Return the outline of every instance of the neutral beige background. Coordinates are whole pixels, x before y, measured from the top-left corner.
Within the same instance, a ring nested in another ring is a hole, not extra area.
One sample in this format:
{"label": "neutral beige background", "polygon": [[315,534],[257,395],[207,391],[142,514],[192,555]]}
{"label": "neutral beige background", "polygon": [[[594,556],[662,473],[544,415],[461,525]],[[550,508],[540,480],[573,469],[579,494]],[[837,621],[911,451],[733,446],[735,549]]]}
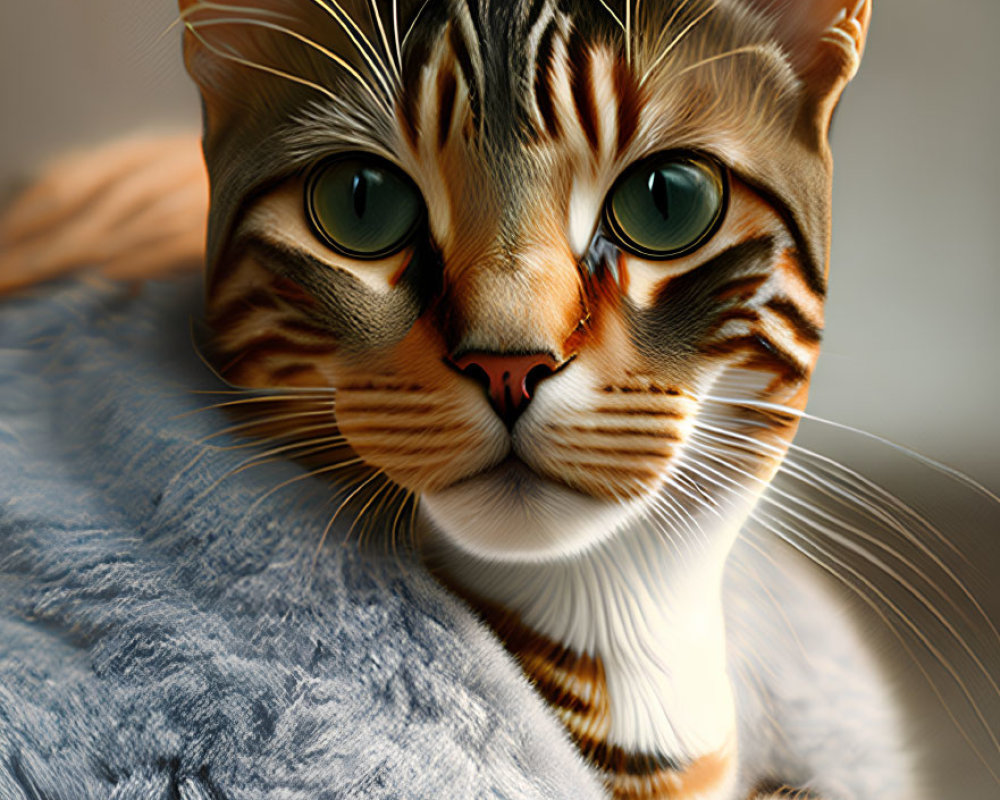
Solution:
{"label": "neutral beige background", "polygon": [[[875,0],[875,16],[864,67],[845,97],[833,131],[837,170],[832,278],[824,353],[815,381],[810,409],[815,414],[869,430],[948,462],[1000,491],[1000,155],[1000,0]],[[47,154],[139,127],[198,125],[197,98],[181,70],[172,0],[2,0],[0,12],[0,182],[22,175]],[[809,423],[799,440],[887,479],[904,474],[904,487],[944,520],[948,535],[974,558],[987,576],[982,593],[988,612],[1000,616],[1000,591],[989,592],[990,577],[1000,574],[1000,516],[943,487],[946,479],[908,467],[906,458],[840,430]],[[941,743],[932,761],[939,773],[950,777],[938,796],[946,800],[982,800],[1000,796],[1000,789],[985,783],[975,758],[961,748],[947,719],[931,704],[913,736]],[[1000,675],[996,659],[988,666]]]}

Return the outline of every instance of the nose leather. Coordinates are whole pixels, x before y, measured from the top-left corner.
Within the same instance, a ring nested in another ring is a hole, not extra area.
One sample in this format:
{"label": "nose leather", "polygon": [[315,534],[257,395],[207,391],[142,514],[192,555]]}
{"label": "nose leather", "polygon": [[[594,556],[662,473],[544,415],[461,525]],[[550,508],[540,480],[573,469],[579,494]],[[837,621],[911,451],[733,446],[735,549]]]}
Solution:
{"label": "nose leather", "polygon": [[483,387],[492,406],[505,425],[510,428],[527,407],[539,382],[553,374],[559,365],[555,358],[546,353],[515,354],[501,353],[474,352],[462,355],[450,362],[460,373],[475,380]]}

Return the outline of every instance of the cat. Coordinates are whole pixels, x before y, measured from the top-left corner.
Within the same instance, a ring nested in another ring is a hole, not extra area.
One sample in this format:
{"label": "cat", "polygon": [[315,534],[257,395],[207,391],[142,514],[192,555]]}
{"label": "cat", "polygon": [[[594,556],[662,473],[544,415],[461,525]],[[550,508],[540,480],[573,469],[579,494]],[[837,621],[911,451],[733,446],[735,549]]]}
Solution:
{"label": "cat", "polygon": [[[283,390],[276,415],[249,432],[297,443],[291,454],[351,486],[365,513],[381,512],[392,533],[413,512],[417,544],[430,568],[493,627],[616,798],[916,798],[918,780],[890,689],[830,599],[778,553],[759,558],[740,541],[740,530],[785,455],[802,415],[822,333],[830,231],[831,159],[826,135],[840,94],[858,68],[871,13],[871,0],[649,0],[632,3],[539,0],[372,3],[322,0],[256,0],[240,3],[181,1],[186,64],[201,92],[205,118],[203,146],[211,184],[206,251],[208,356],[223,379],[250,390]],[[738,563],[775,580],[778,611],[759,607],[760,590],[732,575]],[[139,274],[195,261],[189,242],[182,253],[151,254]],[[756,652],[763,667],[746,682],[732,665],[745,652]],[[824,691],[851,698],[860,715],[832,714]],[[794,652],[794,636],[810,636],[809,660]]]}

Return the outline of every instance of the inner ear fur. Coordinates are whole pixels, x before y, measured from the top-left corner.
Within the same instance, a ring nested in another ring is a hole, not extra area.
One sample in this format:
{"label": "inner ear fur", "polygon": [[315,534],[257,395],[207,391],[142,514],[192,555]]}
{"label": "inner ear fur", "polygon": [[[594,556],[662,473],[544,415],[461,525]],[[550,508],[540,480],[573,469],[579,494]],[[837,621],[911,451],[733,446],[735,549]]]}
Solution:
{"label": "inner ear fur", "polygon": [[802,82],[807,103],[804,122],[816,125],[824,132],[828,126],[834,109],[844,88],[858,70],[863,52],[871,18],[872,0],[746,0],[750,7],[773,22],[776,37],[789,57],[792,66]]}

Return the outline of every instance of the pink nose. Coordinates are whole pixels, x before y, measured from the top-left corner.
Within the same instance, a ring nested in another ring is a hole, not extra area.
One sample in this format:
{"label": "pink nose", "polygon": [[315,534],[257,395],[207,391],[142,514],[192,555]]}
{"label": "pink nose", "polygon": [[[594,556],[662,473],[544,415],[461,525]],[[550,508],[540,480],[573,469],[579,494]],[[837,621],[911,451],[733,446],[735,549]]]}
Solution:
{"label": "pink nose", "polygon": [[555,372],[559,362],[547,353],[513,354],[472,352],[455,359],[452,363],[461,373],[475,380],[482,385],[494,409],[509,429],[514,423],[527,406],[539,382]]}

